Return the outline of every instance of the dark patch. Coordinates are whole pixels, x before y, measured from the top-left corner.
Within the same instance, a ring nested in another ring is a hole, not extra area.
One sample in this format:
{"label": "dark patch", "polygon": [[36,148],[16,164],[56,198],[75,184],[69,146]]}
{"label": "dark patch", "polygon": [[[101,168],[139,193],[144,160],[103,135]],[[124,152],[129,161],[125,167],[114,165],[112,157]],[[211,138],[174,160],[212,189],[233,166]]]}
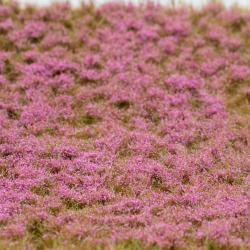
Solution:
{"label": "dark patch", "polygon": [[40,186],[36,187],[35,187],[31,190],[36,194],[40,196],[46,196],[50,194],[51,184],[48,182],[46,182]]}
{"label": "dark patch", "polygon": [[17,76],[17,74],[13,65],[10,61],[11,60],[6,60],[4,69],[4,73],[9,81],[12,82],[14,82],[16,80]]}
{"label": "dark patch", "polygon": [[41,130],[36,133],[36,136],[41,137],[39,136],[48,135],[55,136],[57,134],[57,130],[53,128],[45,128]]}
{"label": "dark patch", "polygon": [[9,119],[13,119],[14,120],[19,119],[20,115],[17,111],[11,108],[8,108],[7,110],[7,114]]}
{"label": "dark patch", "polygon": [[8,168],[5,166],[0,166],[0,177],[8,177]]}
{"label": "dark patch", "polygon": [[42,221],[38,220],[39,219],[35,219],[31,221],[27,227],[27,231],[32,235],[33,240],[40,239],[43,235],[45,232],[45,227]]}
{"label": "dark patch", "polygon": [[129,148],[128,142],[126,141],[124,142],[123,142],[119,149],[118,154],[119,158],[125,158],[131,156],[131,152]]}
{"label": "dark patch", "polygon": [[163,182],[161,177],[155,174],[154,173],[151,177],[151,186],[155,189],[160,189],[162,186]]}
{"label": "dark patch", "polygon": [[186,173],[182,178],[182,184],[189,184],[190,182],[190,178]]}
{"label": "dark patch", "polygon": [[198,109],[202,107],[202,101],[196,98],[191,98],[190,102],[191,106],[195,109]]}
{"label": "dark patch", "polygon": [[51,215],[56,216],[60,213],[60,208],[58,207],[53,207],[49,208],[49,211]]}
{"label": "dark patch", "polygon": [[130,105],[131,104],[127,101],[120,101],[116,103],[115,102],[115,107],[117,107],[119,109],[125,109],[125,110],[129,109]]}
{"label": "dark patch", "polygon": [[[13,50],[14,46],[12,42],[7,39],[6,40],[6,36],[0,35],[0,50],[5,51],[9,51]],[[2,34],[2,31],[1,32]]]}
{"label": "dark patch", "polygon": [[79,118],[81,119],[78,120],[78,124],[81,125],[92,125],[98,122],[100,119],[96,117],[89,115],[85,115]]}
{"label": "dark patch", "polygon": [[68,199],[64,201],[64,205],[65,205],[67,209],[72,210],[80,210],[84,208],[85,206],[85,204],[79,202],[74,200]]}

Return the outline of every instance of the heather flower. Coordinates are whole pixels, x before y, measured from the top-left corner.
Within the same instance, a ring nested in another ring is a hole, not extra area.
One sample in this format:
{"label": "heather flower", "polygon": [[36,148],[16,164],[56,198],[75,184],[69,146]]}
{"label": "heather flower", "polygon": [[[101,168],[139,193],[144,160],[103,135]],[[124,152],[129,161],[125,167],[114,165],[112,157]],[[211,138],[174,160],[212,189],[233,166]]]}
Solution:
{"label": "heather flower", "polygon": [[190,25],[188,21],[181,17],[178,19],[174,20],[170,18],[167,20],[164,27],[167,34],[170,35],[183,37],[188,36],[191,31],[191,29]]}
{"label": "heather flower", "polygon": [[23,237],[25,233],[25,229],[24,225],[18,224],[14,225],[12,225],[7,228],[6,228],[2,234],[7,237],[10,238],[16,238]]}
{"label": "heather flower", "polygon": [[174,36],[170,36],[168,37],[163,39],[159,41],[159,45],[163,50],[166,54],[172,54],[176,51],[177,47],[178,41]]}
{"label": "heather flower", "polygon": [[130,215],[134,215],[139,214],[142,210],[143,212],[143,205],[141,201],[137,199],[126,199],[126,200],[119,202],[118,202],[113,205],[108,206],[107,209],[109,211],[115,215],[116,216],[130,214]]}
{"label": "heather flower", "polygon": [[249,67],[248,67],[244,65],[240,66],[242,65],[233,65],[230,70],[231,75],[231,79],[234,81],[240,81],[247,80],[248,76],[249,78],[250,72]]}
{"label": "heather flower", "polygon": [[0,75],[0,86],[4,86],[7,85],[8,82],[6,78],[2,75]]}
{"label": "heather flower", "polygon": [[[153,225],[148,229],[150,233],[148,234],[148,238],[142,235],[142,239],[146,238],[149,243],[153,245],[157,241],[161,247],[169,248],[174,247],[182,246],[183,243],[181,239],[183,237],[184,233],[184,232],[181,225],[175,226],[170,224],[164,223],[157,223]],[[171,239],[175,238],[176,240],[174,241]]]}
{"label": "heather flower", "polygon": [[73,87],[74,85],[74,79],[71,75],[63,73],[57,76],[52,80],[51,81],[51,86],[54,88],[58,89],[67,90]]}
{"label": "heather flower", "polygon": [[24,38],[31,40],[35,40],[41,38],[45,32],[46,31],[46,27],[44,23],[42,22],[30,22],[24,27],[23,34]]}
{"label": "heather flower", "polygon": [[100,66],[100,62],[101,64],[100,60],[101,60],[99,56],[98,55],[94,55],[90,54],[90,55],[85,56],[84,61],[84,65],[88,68],[92,68]]}
{"label": "heather flower", "polygon": [[140,30],[139,35],[140,39],[142,42],[153,41],[157,40],[158,38],[157,28],[151,27],[153,28],[144,29]]}
{"label": "heather flower", "polygon": [[30,22],[24,26],[25,27],[21,30],[14,30],[8,34],[9,39],[16,44],[17,47],[21,48],[25,48],[27,45],[26,43],[30,42],[32,43],[36,42],[40,39],[42,38],[46,31],[46,26],[43,22],[33,21],[35,22]]}
{"label": "heather flower", "polygon": [[0,202],[0,245],[7,249],[13,243],[17,248],[25,243],[26,248],[45,248],[53,246],[56,239],[57,248],[71,248],[72,244],[83,249],[91,247],[116,248],[153,248],[207,248],[244,249],[248,247],[249,189],[249,102],[250,98],[248,56],[249,12],[238,9],[227,9],[217,4],[210,4],[200,10],[178,8],[172,9],[151,3],[141,6],[112,3],[99,7],[84,4],[80,9],[74,10],[67,4],[54,4],[49,7],[20,9],[17,4],[0,5]]}
{"label": "heather flower", "polygon": [[204,63],[201,65],[201,69],[202,73],[206,76],[211,76],[215,74],[220,70],[224,68],[226,65],[226,63],[224,59],[220,58],[214,60],[213,61],[208,63]]}
{"label": "heather flower", "polygon": [[209,31],[207,33],[207,37],[210,41],[215,42],[220,44],[221,43],[226,39],[226,33],[224,28],[220,26],[215,26],[217,27],[212,26],[214,27],[211,27]]}
{"label": "heather flower", "polygon": [[245,87],[247,88],[243,89],[243,92],[244,94],[247,98],[248,99],[250,100],[250,87]]}
{"label": "heather flower", "polygon": [[0,15],[3,19],[8,17],[10,15],[11,11],[11,9],[9,7],[2,5],[0,7]]}
{"label": "heather flower", "polygon": [[98,81],[103,80],[103,78],[104,74],[93,69],[88,69],[90,70],[83,70],[80,74],[81,79],[84,81],[91,81],[95,82]]}
{"label": "heather flower", "polygon": [[241,239],[234,236],[235,237],[229,238],[227,237],[227,233],[233,230],[232,225],[233,224],[231,221],[227,221],[219,220],[220,219],[213,221],[203,226],[204,230],[197,233],[199,238],[203,237],[207,237],[210,241],[216,242],[218,245],[223,246],[227,245],[230,242],[233,246],[234,244],[238,245],[241,245],[242,243]]}
{"label": "heather flower", "polygon": [[241,46],[241,42],[240,38],[236,37],[228,37],[230,38],[226,38],[223,42],[222,40],[222,46],[224,46],[228,48],[230,50],[234,51],[240,48]]}
{"label": "heather flower", "polygon": [[199,80],[194,79],[190,79],[187,77],[183,75],[172,75],[168,79],[167,78],[165,82],[167,86],[171,87],[175,90],[179,91],[189,89],[196,89],[199,85]]}
{"label": "heather flower", "polygon": [[1,22],[0,23],[0,31],[5,32],[7,32],[13,29],[14,27],[13,23],[11,19],[7,19]]}
{"label": "heather flower", "polygon": [[56,46],[69,46],[70,42],[70,38],[67,36],[58,32],[53,31],[53,32],[49,33],[51,32],[47,33],[47,34],[42,41],[41,46],[46,49],[52,48]]}
{"label": "heather flower", "polygon": [[53,118],[54,114],[54,110],[47,104],[42,102],[38,102],[28,106],[21,114],[20,121],[22,125],[31,125],[42,122],[47,122],[51,119],[55,119]]}
{"label": "heather flower", "polygon": [[72,159],[76,157],[77,157],[77,149],[73,147],[64,147],[62,150],[61,154],[63,158],[68,159]]}
{"label": "heather flower", "polygon": [[39,52],[37,51],[30,50],[28,51],[23,54],[24,59],[29,63],[33,63],[36,62],[39,56]]}

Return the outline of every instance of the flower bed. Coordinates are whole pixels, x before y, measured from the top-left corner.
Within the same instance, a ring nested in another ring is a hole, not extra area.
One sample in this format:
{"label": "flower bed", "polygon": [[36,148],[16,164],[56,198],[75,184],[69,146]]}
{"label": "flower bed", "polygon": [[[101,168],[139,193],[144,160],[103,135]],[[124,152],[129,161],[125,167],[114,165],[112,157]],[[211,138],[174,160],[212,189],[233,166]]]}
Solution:
{"label": "flower bed", "polygon": [[249,237],[250,131],[250,12],[235,8],[228,10],[217,4],[210,4],[200,10],[179,7],[175,9],[151,4],[136,6],[110,3],[97,8],[91,5],[84,5],[78,9],[73,9],[68,5],[54,5],[44,8],[27,7],[21,10],[16,4],[0,5],[0,249],[27,249],[178,249],[247,249],[250,245]]}

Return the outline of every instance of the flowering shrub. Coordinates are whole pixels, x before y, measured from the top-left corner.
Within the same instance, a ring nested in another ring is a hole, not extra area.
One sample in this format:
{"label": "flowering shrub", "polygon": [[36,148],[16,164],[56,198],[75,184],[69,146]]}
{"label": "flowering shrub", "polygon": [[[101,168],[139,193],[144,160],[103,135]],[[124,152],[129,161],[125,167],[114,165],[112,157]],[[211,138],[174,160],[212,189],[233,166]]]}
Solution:
{"label": "flowering shrub", "polygon": [[210,4],[201,10],[173,9],[150,3],[138,6],[109,3],[97,9],[89,4],[75,10],[66,4],[37,9],[32,7],[21,9],[15,4],[0,4],[0,248],[6,249],[10,246],[19,249],[76,249],[88,249],[152,249],[246,249],[250,247],[249,234],[250,199],[249,195],[250,145],[250,96],[249,33],[250,12],[237,9],[226,9],[217,4]]}

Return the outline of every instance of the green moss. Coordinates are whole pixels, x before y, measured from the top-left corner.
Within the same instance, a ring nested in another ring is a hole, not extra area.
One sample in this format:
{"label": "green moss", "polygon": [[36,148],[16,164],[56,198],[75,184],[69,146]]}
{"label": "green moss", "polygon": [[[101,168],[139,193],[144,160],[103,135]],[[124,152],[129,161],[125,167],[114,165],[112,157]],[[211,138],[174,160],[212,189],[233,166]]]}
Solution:
{"label": "green moss", "polygon": [[45,227],[42,221],[34,219],[35,220],[31,220],[28,225],[27,228],[28,233],[30,234],[33,240],[35,240],[41,238],[45,232]]}
{"label": "green moss", "polygon": [[50,190],[52,186],[51,185],[50,183],[46,181],[45,183],[37,187],[34,187],[32,190],[34,193],[40,196],[46,196],[50,194]]}
{"label": "green moss", "polygon": [[50,127],[46,128],[45,128],[41,130],[36,133],[36,136],[41,137],[39,136],[47,135],[56,136],[57,132],[57,130],[53,128],[48,128]]}
{"label": "green moss", "polygon": [[49,213],[54,216],[57,216],[60,212],[60,208],[58,207],[53,207],[49,208]]}
{"label": "green moss", "polygon": [[159,177],[155,175],[154,174],[151,178],[151,185],[153,189],[161,189],[162,185],[162,179]]}
{"label": "green moss", "polygon": [[189,153],[191,153],[197,150],[198,148],[198,142],[194,141],[191,141],[187,143],[186,146],[187,149]]}
{"label": "green moss", "polygon": [[192,107],[192,108],[196,109],[200,109],[202,106],[202,101],[198,100],[200,99],[195,98],[191,98],[190,103]]}
{"label": "green moss", "polygon": [[201,144],[202,143],[208,140],[207,139],[207,138],[198,134],[197,136],[193,138],[194,139],[190,141],[188,142],[187,142],[186,146],[188,153],[193,153],[197,150],[198,150]]}
{"label": "green moss", "polygon": [[122,158],[127,158],[127,157],[131,156],[132,153],[129,148],[127,144],[125,144],[119,149],[118,156],[119,154],[119,158],[120,158],[124,159]]}
{"label": "green moss", "polygon": [[[128,240],[116,243],[113,248],[112,246],[111,249],[114,250],[158,250],[162,249],[162,248],[156,245],[152,244],[148,246],[146,246],[143,242],[139,240],[134,239],[132,240]],[[176,248],[172,248],[170,249],[174,249]]]}
{"label": "green moss", "polygon": [[153,110],[147,110],[147,114],[146,114],[145,118],[151,122],[156,125],[160,125],[159,124],[161,120],[161,119],[157,110],[155,109],[151,109]]}
{"label": "green moss", "polygon": [[166,185],[163,181],[161,177],[156,175],[152,175],[151,180],[151,186],[154,191],[169,192],[170,192],[170,191]]}
{"label": "green moss", "polygon": [[104,95],[100,93],[98,94],[97,95],[93,97],[92,101],[96,103],[100,103],[106,100],[106,99],[105,95]]}
{"label": "green moss", "polygon": [[64,20],[63,23],[64,27],[69,30],[73,30],[74,25],[72,21],[70,20]]}
{"label": "green moss", "polygon": [[98,122],[100,119],[96,117],[89,115],[83,115],[85,116],[81,116],[77,121],[77,124],[80,125],[92,125]]}
{"label": "green moss", "polygon": [[7,108],[7,114],[9,119],[13,119],[14,120],[19,119],[20,115],[19,112],[13,109],[9,108],[8,110]]}
{"label": "green moss", "polygon": [[128,188],[123,186],[124,185],[117,185],[113,187],[113,191],[116,193],[123,195],[125,195],[129,193]]}
{"label": "green moss", "polygon": [[81,210],[85,208],[85,204],[79,202],[71,199],[68,199],[64,201],[64,205],[65,205],[67,209],[72,210],[74,210],[78,211],[76,210]]}
{"label": "green moss", "polygon": [[13,65],[11,61],[9,60],[8,60],[5,62],[4,73],[9,81],[12,82],[14,82],[16,80],[17,76],[17,74]]}
{"label": "green moss", "polygon": [[206,240],[204,244],[204,249],[207,250],[226,250],[229,248],[222,246],[221,246],[214,242],[210,240]]}
{"label": "green moss", "polygon": [[13,50],[14,46],[12,42],[7,39],[6,36],[0,35],[0,50],[6,51],[10,51]]}
{"label": "green moss", "polygon": [[122,242],[124,243],[119,243],[113,248],[116,250],[140,250],[144,249],[142,247],[142,243],[140,241],[134,240],[130,240],[132,241]]}

